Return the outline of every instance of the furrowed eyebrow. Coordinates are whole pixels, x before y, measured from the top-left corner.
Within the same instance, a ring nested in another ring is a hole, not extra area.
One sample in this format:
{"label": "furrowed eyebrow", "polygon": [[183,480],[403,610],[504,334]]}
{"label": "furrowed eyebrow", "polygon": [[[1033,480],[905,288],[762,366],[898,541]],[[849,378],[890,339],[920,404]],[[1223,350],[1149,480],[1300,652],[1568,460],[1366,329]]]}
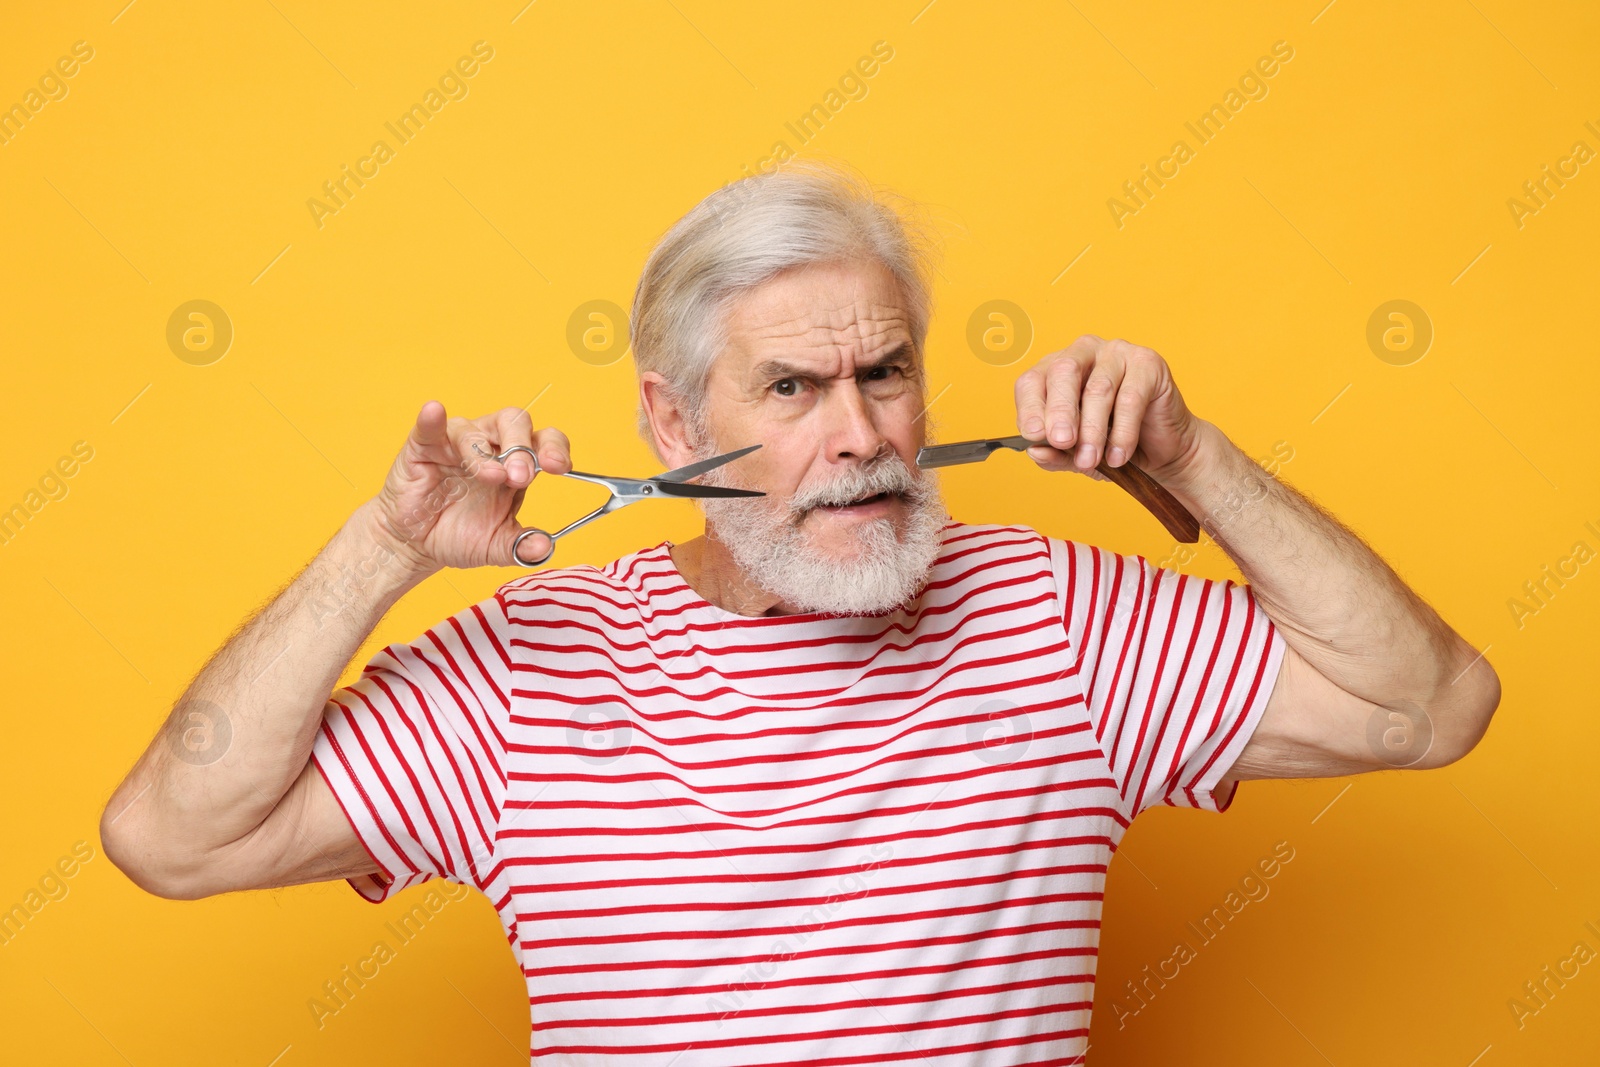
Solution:
{"label": "furrowed eyebrow", "polygon": [[[805,368],[777,359],[768,359],[755,366],[753,373],[759,383],[764,384],[788,378],[813,379],[813,375]],[[911,366],[914,362],[914,347],[909,341],[903,343],[869,363],[859,366],[858,371],[865,372],[880,366]]]}

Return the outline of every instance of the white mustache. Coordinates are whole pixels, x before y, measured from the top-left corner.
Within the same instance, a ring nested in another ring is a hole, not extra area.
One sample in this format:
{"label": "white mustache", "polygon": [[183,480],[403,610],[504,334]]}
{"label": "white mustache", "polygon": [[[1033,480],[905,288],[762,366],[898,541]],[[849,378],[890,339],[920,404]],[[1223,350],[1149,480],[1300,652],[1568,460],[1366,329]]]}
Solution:
{"label": "white mustache", "polygon": [[791,508],[797,512],[805,512],[821,506],[839,506],[881,493],[904,495],[914,490],[918,484],[904,463],[896,456],[894,460],[880,463],[870,470],[858,470],[823,487],[797,492],[791,501]]}

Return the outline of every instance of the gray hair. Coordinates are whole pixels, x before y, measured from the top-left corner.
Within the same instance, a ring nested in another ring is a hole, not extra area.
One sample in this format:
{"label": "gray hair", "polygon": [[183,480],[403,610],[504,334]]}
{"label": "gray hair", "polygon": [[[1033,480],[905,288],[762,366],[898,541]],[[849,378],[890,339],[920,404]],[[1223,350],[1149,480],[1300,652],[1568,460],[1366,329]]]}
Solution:
{"label": "gray hair", "polygon": [[[708,426],[708,384],[715,360],[727,345],[727,315],[739,297],[786,269],[812,264],[869,259],[882,263],[896,278],[906,305],[919,369],[932,308],[933,234],[915,205],[876,187],[840,163],[794,160],[781,169],[732,181],[703,199],[664,234],[646,261],[633,300],[630,329],[637,376],[653,370],[667,379],[666,394],[685,414],[694,448],[703,446]],[[641,402],[636,429],[661,462],[665,463]]]}

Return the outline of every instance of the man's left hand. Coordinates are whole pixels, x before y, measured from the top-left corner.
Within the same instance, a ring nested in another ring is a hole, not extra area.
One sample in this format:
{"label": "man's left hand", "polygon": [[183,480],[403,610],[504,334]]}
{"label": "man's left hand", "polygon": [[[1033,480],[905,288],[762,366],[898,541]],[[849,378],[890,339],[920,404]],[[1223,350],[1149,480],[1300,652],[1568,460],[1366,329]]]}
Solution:
{"label": "man's left hand", "polygon": [[1105,480],[1095,469],[1104,458],[1114,468],[1130,461],[1159,481],[1191,463],[1201,441],[1200,421],[1188,411],[1164,358],[1152,350],[1120,340],[1085,334],[1065,349],[1046,356],[1019,377],[1015,387],[1019,432],[1035,444],[1026,451],[1044,470],[1069,470]]}

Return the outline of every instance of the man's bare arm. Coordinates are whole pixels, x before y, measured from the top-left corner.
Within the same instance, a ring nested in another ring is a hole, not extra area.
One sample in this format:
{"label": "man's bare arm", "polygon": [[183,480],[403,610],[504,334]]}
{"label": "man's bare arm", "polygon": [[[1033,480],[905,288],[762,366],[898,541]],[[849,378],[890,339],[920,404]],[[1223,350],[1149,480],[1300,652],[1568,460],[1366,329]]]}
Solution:
{"label": "man's bare arm", "polygon": [[1431,768],[1452,762],[1471,750],[1484,733],[1500,698],[1499,680],[1493,668],[1356,535],[1308,499],[1261,468],[1212,424],[1200,419],[1192,453],[1158,477],[1201,521],[1204,529],[1231,558],[1286,641],[1284,661],[1260,724],[1227,777],[1232,779],[1328,776],[1394,767]]}
{"label": "man's bare arm", "polygon": [[1018,430],[1034,443],[1027,452],[1044,469],[1093,473],[1103,453],[1112,467],[1132,461],[1178,497],[1239,567],[1261,606],[1285,638],[1286,650],[1273,691],[1252,738],[1224,779],[1323,776],[1402,766],[1431,768],[1459,759],[1482,737],[1500,698],[1499,680],[1489,664],[1352,532],[1248,458],[1216,426],[1190,413],[1164,359],[1151,349],[1086,333],[1062,351],[1049,354],[1017,378]]}
{"label": "man's bare arm", "polygon": [[[429,575],[443,568],[510,564],[514,539],[524,530],[515,519],[527,487],[537,474],[522,454],[485,460],[517,444],[536,448],[542,469],[560,474],[571,469],[569,443],[555,427],[534,432],[525,410],[513,407],[474,420],[448,419],[442,404],[425,403],[380,493],[360,507],[313,560],[270,604],[240,629],[198,674],[146,751],[109,800],[100,824],[105,854],[137,884],[158,895],[186,900],[236,889],[279,886],[378,872],[310,756],[334,683],[393,603]],[[547,536],[529,538],[528,559],[550,548]]]}
{"label": "man's bare arm", "polygon": [[[371,502],[362,506],[278,596],[238,631],[197,675],[152,742],[108,802],[101,826],[102,843],[115,864],[146,890],[165,897],[192,898],[256,883],[260,866],[294,852],[311,880],[351,876],[376,870],[309,758],[328,698],[343,670],[389,609],[423,577],[401,563],[387,547],[373,519]],[[280,819],[271,818],[287,796]]]}

